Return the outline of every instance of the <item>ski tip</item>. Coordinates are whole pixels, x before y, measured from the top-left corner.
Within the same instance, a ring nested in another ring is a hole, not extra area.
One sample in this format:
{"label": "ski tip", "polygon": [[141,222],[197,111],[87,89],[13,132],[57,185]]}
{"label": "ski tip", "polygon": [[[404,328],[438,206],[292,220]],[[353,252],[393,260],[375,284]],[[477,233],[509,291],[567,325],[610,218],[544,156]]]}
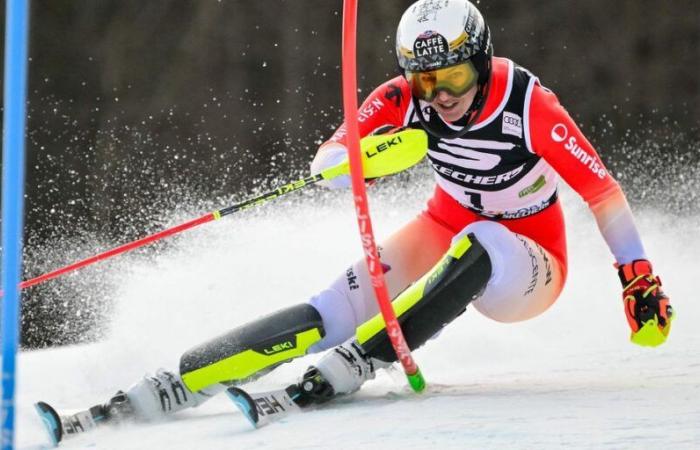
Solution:
{"label": "ski tip", "polygon": [[55,447],[57,447],[63,438],[63,431],[60,418],[58,414],[53,407],[46,403],[40,401],[34,404],[36,410],[43,422],[51,443]]}
{"label": "ski tip", "polygon": [[241,389],[236,387],[231,387],[226,390],[227,397],[228,396],[244,415],[254,428],[258,428],[259,416],[255,402],[249,394]]}

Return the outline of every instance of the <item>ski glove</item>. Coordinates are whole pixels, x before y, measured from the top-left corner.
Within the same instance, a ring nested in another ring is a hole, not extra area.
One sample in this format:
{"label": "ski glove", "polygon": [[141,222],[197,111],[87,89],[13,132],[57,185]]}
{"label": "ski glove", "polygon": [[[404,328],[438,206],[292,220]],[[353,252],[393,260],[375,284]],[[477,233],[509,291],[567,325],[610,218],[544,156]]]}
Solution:
{"label": "ski glove", "polygon": [[627,320],[632,331],[630,339],[633,343],[643,346],[657,346],[665,342],[670,330],[674,315],[669,299],[660,288],[662,284],[658,276],[653,275],[651,263],[646,260],[636,260],[630,263],[618,266],[618,274],[623,286],[623,301]]}
{"label": "ski glove", "polygon": [[[316,175],[331,167],[333,167],[343,162],[347,157],[347,150],[344,144],[334,142],[326,144],[321,148],[312,162],[310,170],[312,175]],[[351,186],[351,177],[348,175],[339,175],[337,177],[320,181],[319,185],[332,189],[343,189]]]}

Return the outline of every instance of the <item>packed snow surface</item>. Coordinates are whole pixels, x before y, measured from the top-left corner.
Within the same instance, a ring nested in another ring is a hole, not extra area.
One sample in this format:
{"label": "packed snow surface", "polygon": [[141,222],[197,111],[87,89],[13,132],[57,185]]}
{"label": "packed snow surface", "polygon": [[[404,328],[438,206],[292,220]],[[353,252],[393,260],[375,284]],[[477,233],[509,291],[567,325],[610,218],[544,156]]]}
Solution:
{"label": "packed snow surface", "polygon": [[[469,309],[434,340],[414,354],[429,384],[427,392],[418,396],[409,390],[400,371],[381,374],[358,393],[326,407],[287,418],[283,421],[255,431],[224,395],[162,423],[106,428],[61,444],[64,449],[203,449],[296,448],[401,449],[700,448],[700,305],[697,298],[700,247],[698,217],[678,218],[652,211],[637,211],[638,224],[649,254],[678,314],[668,343],[650,350],[630,343],[613,260],[585,206],[573,194],[564,195],[569,247],[570,270],[566,289],[552,308],[540,317],[518,324],[498,324]],[[324,195],[320,193],[295,201],[284,200],[186,232],[156,254],[103,263],[99,270],[115,284],[110,330],[105,339],[91,344],[21,353],[19,360],[17,446],[24,449],[47,448],[49,443],[31,404],[42,399],[61,409],[83,408],[103,401],[159,367],[176,368],[181,353],[193,345],[274,310],[301,302],[328,284],[362,253],[348,193]],[[430,189],[417,196],[379,187],[380,194],[370,197],[376,232],[379,241],[419,211]],[[280,387],[297,378],[319,355],[312,355],[284,366],[248,387],[266,389]],[[172,225],[196,215],[172,217]]]}

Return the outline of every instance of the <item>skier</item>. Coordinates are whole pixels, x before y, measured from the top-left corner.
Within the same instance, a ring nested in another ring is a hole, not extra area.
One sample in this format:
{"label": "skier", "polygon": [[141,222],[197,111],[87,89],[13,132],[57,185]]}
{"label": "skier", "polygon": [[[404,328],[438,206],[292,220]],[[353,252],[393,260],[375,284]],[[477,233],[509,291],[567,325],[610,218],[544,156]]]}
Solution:
{"label": "skier", "polygon": [[[420,0],[408,8],[397,25],[396,52],[401,74],[373,90],[358,112],[362,137],[386,126],[420,128],[429,132],[429,161],[435,173],[435,190],[424,211],[381,244],[381,258],[388,288],[410,348],[420,347],[472,304],[479,313],[499,322],[521,322],[543,313],[555,302],[563,287],[567,272],[565,228],[557,191],[560,176],[588,203],[602,236],[614,256],[623,291],[624,310],[635,344],[655,346],[663,342],[669,334],[673,312],[644,250],[625,196],[591,145],[554,95],[530,72],[506,58],[493,56],[490,31],[478,9],[467,0]],[[251,380],[296,357],[326,350],[331,350],[286,390],[296,404],[302,406],[322,402],[335,396],[355,392],[367,380],[396,360],[380,318],[364,260],[355,263],[327,288],[308,301],[254,321],[183,353],[179,371],[159,371],[117,394],[107,403],[73,415],[59,417],[49,405],[38,403],[39,412],[54,423],[55,441],[103,423],[130,417],[151,420],[200,404],[228,387]],[[346,159],[345,129],[343,125],[319,149],[310,167],[315,174]],[[348,188],[349,176],[324,181],[328,188]]]}

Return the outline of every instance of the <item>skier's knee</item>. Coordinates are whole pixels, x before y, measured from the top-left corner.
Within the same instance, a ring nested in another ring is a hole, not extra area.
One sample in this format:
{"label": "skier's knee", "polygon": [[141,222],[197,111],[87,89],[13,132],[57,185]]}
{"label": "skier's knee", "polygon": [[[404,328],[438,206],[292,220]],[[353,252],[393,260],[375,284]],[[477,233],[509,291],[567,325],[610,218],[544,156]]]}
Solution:
{"label": "skier's knee", "polygon": [[506,227],[500,223],[491,221],[477,221],[467,226],[453,238],[453,243],[469,234],[473,234],[481,245],[487,252],[492,264],[492,277],[496,277],[504,265],[502,260],[507,256],[507,252],[510,248],[509,243],[513,238],[513,233]]}
{"label": "skier's knee", "polygon": [[[473,234],[456,240],[445,255],[428,273],[398,296],[393,303],[407,343],[412,350],[419,347],[457,317],[463,313],[469,303],[483,292],[491,274],[491,264],[489,256]],[[379,315],[361,325],[357,330],[358,341],[368,356],[386,362],[392,362],[397,359],[388,336],[383,318]]]}
{"label": "skier's knee", "polygon": [[481,221],[469,225],[459,234],[470,233],[475,234],[489,255],[492,265],[492,273],[484,293],[474,303],[474,307],[485,316],[500,322],[515,322],[529,319],[542,313],[553,303],[561,290],[563,283],[557,261],[544,249],[534,241],[511,231],[500,223],[487,221]]}
{"label": "skier's knee", "polygon": [[508,261],[513,250],[513,241],[515,237],[514,233],[500,223],[491,221],[479,221],[471,224],[464,228],[452,241],[471,233],[476,237],[487,253],[491,262],[491,275],[489,280],[489,284],[497,283],[506,273],[509,266]]}

